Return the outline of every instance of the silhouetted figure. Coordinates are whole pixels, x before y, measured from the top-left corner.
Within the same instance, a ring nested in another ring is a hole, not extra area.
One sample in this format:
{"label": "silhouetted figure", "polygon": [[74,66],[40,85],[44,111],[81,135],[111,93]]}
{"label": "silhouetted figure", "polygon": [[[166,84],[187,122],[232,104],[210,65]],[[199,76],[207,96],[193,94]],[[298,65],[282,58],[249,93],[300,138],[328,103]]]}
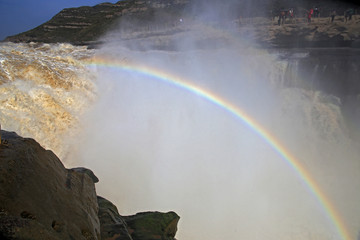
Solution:
{"label": "silhouetted figure", "polygon": [[331,13],[331,22],[332,24],[334,20],[336,15],[336,10],[333,10]]}
{"label": "silhouetted figure", "polygon": [[349,14],[348,12],[349,17],[349,20],[353,19],[352,18],[353,13],[354,15],[354,10],[355,9],[351,8],[348,10]]}
{"label": "silhouetted figure", "polygon": [[281,24],[284,24],[285,22],[286,15],[286,11],[285,10],[281,10],[280,14],[281,18]]}
{"label": "silhouetted figure", "polygon": [[279,25],[284,24],[285,20],[286,13],[284,9],[280,9],[282,10],[279,10],[278,15],[278,25],[281,26]]}
{"label": "silhouetted figure", "polygon": [[270,17],[273,22],[275,19],[276,14],[275,14],[273,10],[270,10]]}
{"label": "silhouetted figure", "polygon": [[281,12],[279,12],[278,17],[278,24],[280,27],[281,23]]}
{"label": "silhouetted figure", "polygon": [[352,15],[354,14],[354,10],[351,8],[349,9],[347,9],[344,14],[344,19],[346,23],[347,21],[352,19]]}
{"label": "silhouetted figure", "polygon": [[344,13],[344,20],[346,23],[348,19],[348,15],[346,10]]}

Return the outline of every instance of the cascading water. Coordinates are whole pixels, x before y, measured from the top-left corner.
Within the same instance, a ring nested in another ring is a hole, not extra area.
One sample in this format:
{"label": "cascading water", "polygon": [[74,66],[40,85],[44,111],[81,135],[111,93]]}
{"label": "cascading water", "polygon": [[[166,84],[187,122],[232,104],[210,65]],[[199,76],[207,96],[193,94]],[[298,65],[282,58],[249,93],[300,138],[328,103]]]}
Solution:
{"label": "cascading water", "polygon": [[95,77],[85,67],[81,65],[81,61],[92,56],[93,52],[83,47],[77,47],[67,44],[50,45],[46,44],[22,44],[2,43],[0,47],[0,113],[0,119],[3,129],[15,131],[22,136],[35,138],[46,148],[53,150],[63,160],[73,145],[72,141],[81,127],[78,120],[80,115],[95,100],[96,94]]}
{"label": "cascading water", "polygon": [[[4,129],[11,130],[36,139],[44,146],[53,150],[69,165],[83,165],[92,169],[100,179],[97,188],[98,195],[106,196],[117,205],[122,215],[147,210],[176,211],[181,217],[177,239],[344,239],[356,238],[360,227],[359,190],[360,184],[360,164],[358,160],[358,143],[348,136],[352,129],[343,117],[341,99],[318,89],[306,88],[298,63],[290,75],[288,66],[278,54],[243,46],[240,39],[207,26],[197,26],[195,32],[188,29],[174,36],[182,50],[187,44],[192,45],[185,51],[146,50],[146,46],[153,46],[146,37],[139,40],[142,51],[137,51],[134,44],[129,49],[110,44],[99,50],[63,45],[1,44],[1,93],[0,120]],[[311,188],[310,178],[299,178],[299,169],[292,166],[279,153],[279,147],[292,154],[319,188]],[[231,109],[239,108],[249,116],[249,122],[255,121],[269,132],[269,137],[262,137],[256,132],[259,128],[247,126]],[[193,43],[189,36],[204,38],[216,36],[210,47]],[[216,97],[227,104],[211,101],[203,95]],[[274,139],[278,139],[278,148],[271,147]],[[195,86],[203,91],[193,92],[189,86]],[[298,85],[288,84],[294,76]],[[161,35],[151,40],[161,42]],[[174,41],[166,35],[166,43]],[[227,44],[216,44],[225,39]],[[324,196],[319,196],[320,189]]]}

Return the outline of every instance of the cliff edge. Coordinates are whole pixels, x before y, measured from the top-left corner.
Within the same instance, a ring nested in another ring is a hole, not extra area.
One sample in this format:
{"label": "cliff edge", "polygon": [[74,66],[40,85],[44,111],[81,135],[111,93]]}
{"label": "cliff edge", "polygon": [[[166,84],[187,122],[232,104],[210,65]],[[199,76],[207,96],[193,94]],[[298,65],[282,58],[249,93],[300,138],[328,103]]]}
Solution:
{"label": "cliff edge", "polygon": [[[267,47],[293,48],[300,47],[360,47],[360,15],[355,14],[360,11],[358,4],[341,1],[303,1],[299,2],[289,1],[270,1],[260,0],[249,6],[242,2],[227,4],[217,0],[205,1],[181,0],[125,0],[115,3],[104,3],[91,7],[86,6],[77,8],[64,9],[47,22],[29,31],[8,37],[4,41],[17,42],[39,42],[50,43],[65,42],[77,45],[89,45],[95,47],[105,41],[103,37],[110,32],[117,32],[115,39],[125,39],[130,41],[149,38],[155,35],[167,37],[186,30],[200,22],[219,30],[230,29],[251,42],[255,42]],[[294,18],[288,16],[282,22],[278,21],[279,11],[295,9]],[[319,6],[320,13],[308,23],[307,12],[315,5]],[[344,14],[350,8],[354,13],[351,20],[345,19]],[[332,22],[331,13],[336,9],[336,16]],[[207,9],[215,9],[209,14],[202,14]],[[215,39],[206,39],[206,42],[219,41]],[[160,46],[160,48],[171,48],[171,46]]]}

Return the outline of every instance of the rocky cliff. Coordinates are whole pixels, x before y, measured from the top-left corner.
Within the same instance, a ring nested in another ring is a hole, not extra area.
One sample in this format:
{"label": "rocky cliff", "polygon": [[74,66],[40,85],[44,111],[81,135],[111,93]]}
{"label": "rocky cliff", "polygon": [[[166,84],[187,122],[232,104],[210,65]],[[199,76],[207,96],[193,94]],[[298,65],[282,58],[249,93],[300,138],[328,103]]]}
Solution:
{"label": "rocky cliff", "polygon": [[142,25],[143,23],[153,21],[158,13],[162,14],[162,17],[168,20],[175,17],[180,14],[188,0],[178,0],[174,1],[166,0],[153,0],[149,1],[137,0],[120,1],[114,4],[108,3],[104,3],[91,7],[84,7],[64,9],[47,22],[29,31],[13,36],[6,38],[6,41],[19,42],[44,42],[48,43],[61,42],[69,42],[75,44],[91,44],[106,32],[114,28],[123,22],[136,21],[137,25]]}
{"label": "rocky cliff", "polygon": [[58,158],[51,151],[43,149],[34,139],[23,138],[12,132],[1,131],[0,158],[0,239],[121,239],[138,240],[162,239],[167,240],[174,239],[176,233],[179,216],[173,212],[166,213],[152,212],[143,213],[132,216],[120,216],[115,206],[109,201],[101,197],[96,196],[95,185],[98,180],[91,170],[83,168],[66,169]]}
{"label": "rocky cliff", "polygon": [[[175,32],[182,31],[194,23],[194,19],[206,22],[220,29],[231,26],[236,28],[242,36],[251,36],[252,40],[272,46],[285,47],[315,47],[360,46],[359,16],[355,16],[353,20],[345,23],[343,11],[353,7],[355,14],[360,6],[350,1],[327,1],[323,0],[313,1],[308,0],[304,1],[280,0],[266,1],[268,0],[246,1],[232,1],[228,4],[218,0],[204,1],[196,0],[124,0],[114,4],[104,3],[91,7],[84,7],[64,9],[47,22],[29,31],[13,36],[7,37],[5,41],[18,42],[44,42],[48,43],[61,42],[66,42],[79,45],[89,45],[99,43],[102,36],[112,30],[122,27],[121,31],[142,32],[141,37],[150,35],[154,35],[154,30],[163,29],[162,35],[170,35]],[[296,20],[292,21],[287,20],[282,26],[278,26],[277,19],[270,20],[272,16],[278,15],[279,9],[288,9],[294,7]],[[306,11],[315,6],[319,6],[320,12],[320,18],[315,19],[311,24],[307,24]],[[334,24],[330,24],[329,14],[333,9],[337,9],[337,16]],[[186,24],[179,29],[179,22],[182,18],[186,19]],[[205,16],[201,16],[204,11],[211,12]]]}

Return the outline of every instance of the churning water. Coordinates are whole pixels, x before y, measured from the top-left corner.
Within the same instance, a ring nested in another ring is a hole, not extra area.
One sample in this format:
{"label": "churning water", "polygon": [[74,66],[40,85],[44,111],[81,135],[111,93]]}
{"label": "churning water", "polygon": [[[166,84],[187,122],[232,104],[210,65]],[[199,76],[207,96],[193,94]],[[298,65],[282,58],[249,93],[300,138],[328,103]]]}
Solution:
{"label": "churning water", "polygon": [[0,102],[0,119],[3,129],[12,130],[25,137],[33,137],[46,148],[53,150],[60,158],[64,158],[70,146],[70,142],[80,128],[79,117],[90,105],[96,98],[96,92],[95,77],[83,66],[78,62],[91,56],[93,51],[65,44],[54,45],[44,44],[22,44],[2,43],[0,47]]}
{"label": "churning water", "polygon": [[[352,130],[342,114],[340,99],[318,90],[286,86],[287,62],[276,54],[242,45],[241,40],[231,36],[225,44],[200,47],[189,40],[188,34],[175,37],[181,51],[152,50],[142,46],[140,52],[136,47],[122,48],[113,43],[96,50],[62,44],[4,44],[0,46],[1,67],[0,72],[0,120],[3,129],[15,131],[24,136],[34,138],[45,147],[54,151],[68,167],[80,165],[91,168],[100,179],[96,192],[115,203],[123,215],[149,210],[176,211],[181,217],[177,239],[355,239],[360,229],[360,167],[358,143],[349,137]],[[212,29],[203,32],[215,31],[217,39],[228,39],[228,35]],[[296,77],[298,83],[302,81],[300,72]]]}

